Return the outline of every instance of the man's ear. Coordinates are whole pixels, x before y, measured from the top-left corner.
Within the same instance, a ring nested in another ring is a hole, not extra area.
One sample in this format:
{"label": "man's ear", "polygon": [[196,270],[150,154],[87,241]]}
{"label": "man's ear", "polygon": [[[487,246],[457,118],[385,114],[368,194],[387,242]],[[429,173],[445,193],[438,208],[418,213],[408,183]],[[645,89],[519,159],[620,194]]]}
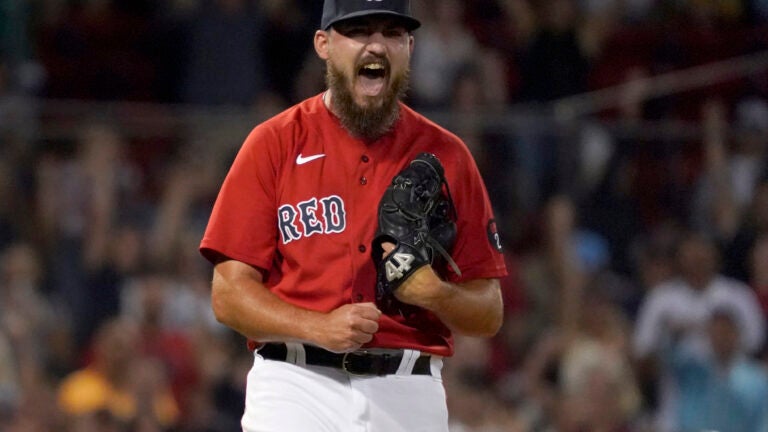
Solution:
{"label": "man's ear", "polygon": [[411,57],[413,55],[415,39],[412,33],[410,34],[409,35],[409,49]]}
{"label": "man's ear", "polygon": [[328,50],[329,36],[329,32],[321,30],[317,30],[314,36],[314,47],[317,54],[321,59],[326,60],[328,59]]}

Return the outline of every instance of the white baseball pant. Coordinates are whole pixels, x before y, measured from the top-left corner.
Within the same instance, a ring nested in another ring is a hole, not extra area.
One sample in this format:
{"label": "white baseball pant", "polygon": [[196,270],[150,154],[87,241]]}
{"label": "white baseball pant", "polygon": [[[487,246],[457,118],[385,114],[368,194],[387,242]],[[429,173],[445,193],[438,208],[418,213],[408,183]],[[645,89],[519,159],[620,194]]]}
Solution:
{"label": "white baseball pant", "polygon": [[264,360],[256,351],[253,365],[247,377],[245,409],[241,424],[244,432],[448,432],[448,416],[445,391],[441,379],[442,357],[433,356],[430,365],[431,375],[410,375],[408,358],[416,359],[420,353],[414,350],[407,350],[401,366],[396,374],[381,376],[355,376],[336,368],[307,365],[303,362],[303,346],[299,344],[288,344],[287,361]]}

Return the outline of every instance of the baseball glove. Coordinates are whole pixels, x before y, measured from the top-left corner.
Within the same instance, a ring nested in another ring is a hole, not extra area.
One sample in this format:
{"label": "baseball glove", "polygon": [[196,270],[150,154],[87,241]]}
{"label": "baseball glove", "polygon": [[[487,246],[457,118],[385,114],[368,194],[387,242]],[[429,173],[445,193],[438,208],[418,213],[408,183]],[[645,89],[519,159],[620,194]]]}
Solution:
{"label": "baseball glove", "polygon": [[[456,237],[455,210],[444,176],[444,169],[435,155],[428,153],[421,153],[405,168],[395,176],[383,195],[378,208],[378,225],[376,234],[372,243],[372,257],[377,267],[377,301],[392,298],[392,293],[419,268],[443,259],[450,264],[456,274],[461,275],[460,271],[448,252],[452,248]],[[382,244],[388,242],[395,244],[394,249],[384,257]]]}

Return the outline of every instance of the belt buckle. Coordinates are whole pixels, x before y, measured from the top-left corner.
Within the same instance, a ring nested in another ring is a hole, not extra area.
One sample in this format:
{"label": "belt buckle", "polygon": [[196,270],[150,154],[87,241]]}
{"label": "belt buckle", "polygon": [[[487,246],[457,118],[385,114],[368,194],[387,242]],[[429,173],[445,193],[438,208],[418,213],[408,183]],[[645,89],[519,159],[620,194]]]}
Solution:
{"label": "belt buckle", "polygon": [[350,369],[351,363],[350,355],[354,356],[363,357],[369,353],[366,351],[354,351],[350,352],[347,352],[343,354],[341,365],[342,370],[348,374],[352,376],[367,376],[371,373],[363,373]]}

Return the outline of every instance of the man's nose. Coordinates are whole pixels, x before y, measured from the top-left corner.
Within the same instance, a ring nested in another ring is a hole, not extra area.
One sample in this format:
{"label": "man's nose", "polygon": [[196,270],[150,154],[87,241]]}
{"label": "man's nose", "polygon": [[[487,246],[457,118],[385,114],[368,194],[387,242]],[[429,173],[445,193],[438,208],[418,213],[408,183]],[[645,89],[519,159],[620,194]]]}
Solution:
{"label": "man's nose", "polygon": [[367,41],[366,48],[367,50],[378,54],[382,54],[385,52],[386,48],[385,38],[381,32],[375,32],[370,34]]}

